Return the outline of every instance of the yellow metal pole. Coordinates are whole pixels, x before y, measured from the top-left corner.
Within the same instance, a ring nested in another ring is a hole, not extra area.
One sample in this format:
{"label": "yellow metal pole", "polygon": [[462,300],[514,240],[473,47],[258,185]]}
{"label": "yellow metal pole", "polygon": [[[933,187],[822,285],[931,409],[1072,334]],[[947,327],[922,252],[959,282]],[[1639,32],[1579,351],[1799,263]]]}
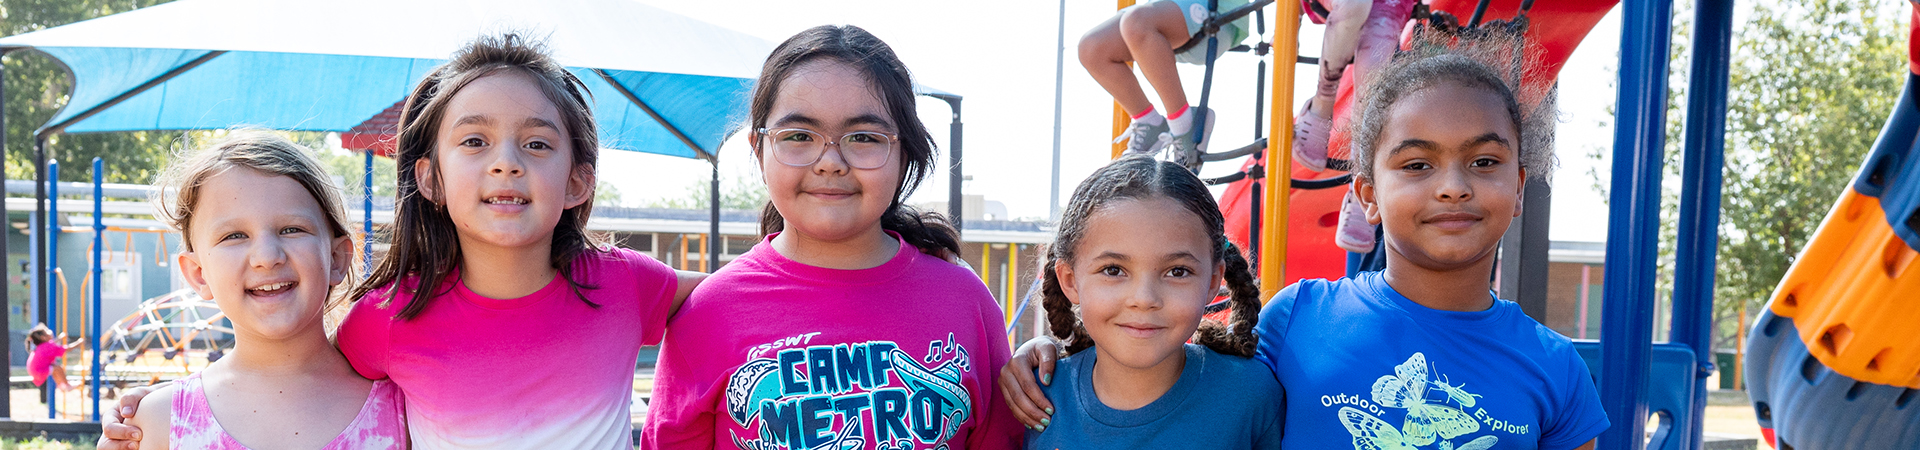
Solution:
{"label": "yellow metal pole", "polygon": [[709,261],[712,257],[709,253],[708,238],[709,238],[707,234],[703,233],[700,238],[701,260],[700,262],[701,272],[709,272]]}
{"label": "yellow metal pole", "polygon": [[1287,228],[1287,213],[1289,206],[1291,155],[1291,138],[1294,134],[1292,116],[1295,68],[1299,53],[1298,42],[1300,14],[1298,2],[1280,1],[1275,3],[1273,57],[1269,122],[1266,175],[1262,197],[1264,201],[1259,275],[1263,302],[1284,287]]}
{"label": "yellow metal pole", "polygon": [[982,250],[981,275],[983,283],[991,283],[990,277],[992,265],[991,258],[991,243],[982,243]]}
{"label": "yellow metal pole", "polygon": [[1011,321],[1013,317],[1016,296],[1018,296],[1017,281],[1019,277],[1018,262],[1018,243],[1009,243],[1009,248],[1008,269],[1005,276],[1005,300],[1004,304],[1005,314],[1005,320]]}
{"label": "yellow metal pole", "polygon": [[[1113,136],[1119,136],[1126,132],[1131,120],[1131,116],[1116,100],[1113,107],[1112,126]],[[1116,159],[1120,157],[1126,148],[1126,143],[1113,143],[1111,149],[1111,159]],[[1117,4],[1116,11],[1135,5],[1135,0],[1117,0]]]}

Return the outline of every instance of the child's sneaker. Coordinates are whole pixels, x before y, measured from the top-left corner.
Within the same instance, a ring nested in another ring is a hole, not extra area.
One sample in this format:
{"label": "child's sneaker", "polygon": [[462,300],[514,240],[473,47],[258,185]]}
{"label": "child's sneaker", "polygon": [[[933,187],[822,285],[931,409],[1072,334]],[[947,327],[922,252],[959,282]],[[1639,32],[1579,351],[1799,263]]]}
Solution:
{"label": "child's sneaker", "polygon": [[1374,250],[1376,237],[1374,226],[1368,222],[1363,206],[1359,202],[1352,191],[1348,190],[1343,200],[1340,216],[1336,232],[1336,245],[1344,250],[1355,253],[1368,253]]}
{"label": "child's sneaker", "polygon": [[[1206,152],[1216,117],[1210,107],[1205,114],[1205,126],[1199,127],[1202,134],[1200,141],[1196,143],[1191,128],[1187,133],[1174,135],[1169,131],[1168,136],[1170,140],[1169,147],[1171,161],[1178,163],[1195,173],[1200,171],[1202,164],[1200,156]],[[1196,112],[1190,110],[1185,114],[1192,114]]]}
{"label": "child's sneaker", "polygon": [[1326,167],[1331,128],[1331,120],[1320,116],[1312,111],[1310,102],[1308,107],[1304,107],[1296,117],[1294,125],[1294,139],[1292,149],[1292,154],[1295,162],[1315,172],[1325,171]]}
{"label": "child's sneaker", "polygon": [[1127,142],[1123,155],[1148,154],[1155,154],[1167,145],[1162,137],[1170,130],[1165,120],[1161,119],[1156,123],[1146,123],[1140,120],[1135,120],[1130,123],[1126,133],[1116,138],[1113,143]]}

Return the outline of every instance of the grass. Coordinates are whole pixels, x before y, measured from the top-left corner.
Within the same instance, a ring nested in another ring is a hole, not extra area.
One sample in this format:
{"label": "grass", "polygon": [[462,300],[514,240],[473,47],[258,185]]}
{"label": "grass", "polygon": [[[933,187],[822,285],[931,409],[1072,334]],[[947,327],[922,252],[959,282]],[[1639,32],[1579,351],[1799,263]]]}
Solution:
{"label": "grass", "polygon": [[92,450],[96,448],[93,442],[69,442],[42,438],[22,439],[0,438],[0,450]]}

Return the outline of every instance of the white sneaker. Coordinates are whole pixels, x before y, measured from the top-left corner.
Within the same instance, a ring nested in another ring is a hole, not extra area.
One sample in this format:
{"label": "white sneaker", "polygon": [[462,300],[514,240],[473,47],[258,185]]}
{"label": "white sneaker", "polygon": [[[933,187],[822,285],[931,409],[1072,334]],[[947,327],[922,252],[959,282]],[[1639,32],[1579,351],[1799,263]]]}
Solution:
{"label": "white sneaker", "polygon": [[1376,239],[1374,226],[1366,218],[1365,211],[1351,190],[1348,190],[1344,197],[1336,232],[1336,245],[1344,250],[1355,253],[1368,253],[1374,250]]}
{"label": "white sneaker", "polygon": [[1315,172],[1325,171],[1326,167],[1331,128],[1331,120],[1311,112],[1310,107],[1303,108],[1295,119],[1292,152],[1295,162]]}
{"label": "white sneaker", "polygon": [[[1169,132],[1167,135],[1170,141],[1169,148],[1169,159],[1185,167],[1191,171],[1198,173],[1203,163],[1199,157],[1206,152],[1216,117],[1210,107],[1205,115],[1205,125],[1201,127],[1195,127],[1203,132],[1200,141],[1196,143],[1191,129],[1187,134],[1174,135]],[[1196,111],[1189,110],[1186,114],[1192,114]]]}
{"label": "white sneaker", "polygon": [[1167,143],[1162,137],[1168,132],[1169,128],[1164,118],[1159,124],[1147,124],[1136,120],[1130,123],[1126,132],[1115,139],[1114,143],[1126,142],[1127,146],[1122,155],[1149,154],[1154,154],[1166,147]]}

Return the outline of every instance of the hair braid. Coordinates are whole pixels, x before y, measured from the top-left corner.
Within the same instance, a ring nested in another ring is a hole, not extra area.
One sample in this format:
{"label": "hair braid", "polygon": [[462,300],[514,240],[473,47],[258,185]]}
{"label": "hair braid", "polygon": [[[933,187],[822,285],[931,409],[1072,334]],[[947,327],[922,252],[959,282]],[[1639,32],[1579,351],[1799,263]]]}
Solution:
{"label": "hair braid", "polygon": [[1065,351],[1072,354],[1092,347],[1093,341],[1081,323],[1077,309],[1065,295],[1055,270],[1058,258],[1055,252],[1048,251],[1047,260],[1041,271],[1043,275],[1042,288],[1043,300],[1051,335],[1066,342]]}
{"label": "hair braid", "polygon": [[1250,270],[1249,264],[1238,249],[1228,242],[1223,257],[1224,280],[1229,291],[1232,312],[1230,322],[1224,325],[1216,321],[1205,321],[1197,334],[1195,342],[1221,353],[1247,357],[1252,357],[1259,340],[1253,331],[1258,322],[1261,305],[1259,297],[1259,287]]}

